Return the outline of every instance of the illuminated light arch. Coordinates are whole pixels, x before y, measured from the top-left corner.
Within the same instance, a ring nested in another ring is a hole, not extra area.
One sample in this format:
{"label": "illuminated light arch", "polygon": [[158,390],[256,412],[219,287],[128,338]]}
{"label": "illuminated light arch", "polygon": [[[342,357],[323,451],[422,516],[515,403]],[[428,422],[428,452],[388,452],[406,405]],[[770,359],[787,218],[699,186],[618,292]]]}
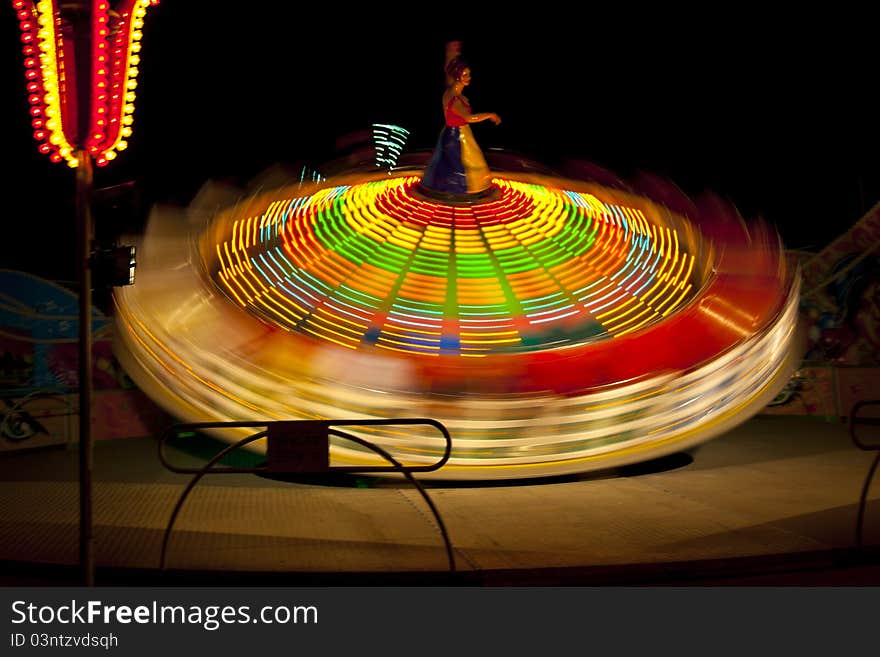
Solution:
{"label": "illuminated light arch", "polygon": [[[78,167],[77,150],[86,150],[99,166],[105,165],[127,146],[126,140],[131,134],[143,23],[148,8],[158,4],[159,0],[120,0],[114,9],[108,0],[85,0],[78,5],[74,3],[65,4],[55,0],[13,0],[12,4],[18,18],[24,57],[26,84],[34,134],[39,150],[55,162],[65,161],[72,168]],[[73,29],[68,12],[78,9],[89,12],[91,63],[87,96],[83,98],[77,82],[76,57]],[[80,122],[80,112],[88,112],[88,122]]]}

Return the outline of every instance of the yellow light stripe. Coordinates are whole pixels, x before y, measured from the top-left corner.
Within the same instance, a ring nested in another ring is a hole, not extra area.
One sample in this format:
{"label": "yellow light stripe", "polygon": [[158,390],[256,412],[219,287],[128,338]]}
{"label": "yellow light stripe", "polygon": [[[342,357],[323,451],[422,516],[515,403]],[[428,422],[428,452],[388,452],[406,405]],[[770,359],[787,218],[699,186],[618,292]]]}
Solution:
{"label": "yellow light stripe", "polygon": [[669,312],[680,304],[681,302],[690,290],[692,285],[687,285],[682,291],[681,293],[674,303],[667,310],[662,313],[665,316],[669,314]]}
{"label": "yellow light stripe", "polygon": [[[412,343],[394,340],[381,335],[377,338],[376,346],[381,346],[388,343],[409,347],[406,353],[411,353],[414,351]],[[439,352],[440,347],[431,345],[419,344],[417,347],[419,353],[429,353]],[[424,352],[425,348],[432,351]]]}
{"label": "yellow light stripe", "polygon": [[651,300],[651,304],[654,309],[658,311],[666,304],[671,294],[670,288],[674,287],[668,271],[661,279],[663,286]]}
{"label": "yellow light stripe", "polygon": [[[377,342],[375,346],[377,347],[411,355],[414,351],[411,349],[401,349],[390,345]],[[439,352],[421,352],[421,350],[418,354],[428,356],[440,356]]]}
{"label": "yellow light stripe", "polygon": [[[626,321],[615,325],[613,328],[609,327],[609,330],[616,335],[621,335],[627,330],[626,326],[636,323],[641,318],[648,316],[644,321],[647,321],[651,318],[658,316],[658,313],[651,308],[643,305],[641,305],[634,308],[635,311],[639,309],[643,310],[639,314],[635,315]],[[640,323],[636,325],[641,325],[641,321]]]}
{"label": "yellow light stripe", "polygon": [[348,328],[342,325],[349,325],[357,328],[360,331],[352,331],[360,335],[369,328],[369,324],[357,322],[347,317],[343,317],[334,312],[326,306],[322,305],[315,310],[314,315],[319,316],[326,321],[330,321],[329,317],[343,324],[333,324],[343,328]]}
{"label": "yellow light stripe", "polygon": [[243,270],[243,280],[253,289],[255,296],[262,292],[265,292],[268,288],[262,278],[258,277],[251,264],[249,259],[244,263],[247,265]]}
{"label": "yellow light stripe", "polygon": [[[419,334],[434,337],[438,337],[442,335],[442,331],[431,331],[416,329],[417,328],[402,327],[389,323],[385,323],[382,328],[380,333],[385,334],[393,335],[396,337],[404,338],[413,337],[412,334]],[[393,328],[398,330],[390,330]]]}
{"label": "yellow light stripe", "polygon": [[459,334],[463,337],[493,336],[501,336],[518,335],[518,332],[514,330],[508,331],[488,331],[484,332],[466,331],[462,330]]}
{"label": "yellow light stripe", "polygon": [[[46,105],[44,126],[49,135],[48,142],[58,148],[58,152],[66,161],[69,167],[75,168],[80,164],[74,154],[74,146],[68,142],[64,132],[63,117],[61,110],[61,83],[57,67],[57,53],[56,49],[57,37],[55,30],[54,2],[40,0],[36,4],[38,28],[37,35],[37,46],[43,94],[42,102]],[[89,70],[86,75],[92,75]]]}
{"label": "yellow light stripe", "polygon": [[[128,43],[124,61],[125,73],[122,77],[122,88],[121,92],[127,96],[133,93],[133,85],[138,73],[135,57],[141,50],[140,42],[142,37],[141,29],[143,20],[147,9],[151,5],[150,0],[139,0],[132,9],[132,14],[128,24]],[[127,132],[126,128],[134,121],[132,115],[134,110],[133,103],[126,98],[126,102],[120,104],[121,112],[117,119],[121,124],[113,143],[102,151],[101,155],[108,160],[113,159],[116,151],[120,150]]]}
{"label": "yellow light stripe", "polygon": [[604,324],[604,318],[611,317],[611,322],[615,321],[616,318],[621,317],[620,312],[629,305],[636,304],[633,309],[631,309],[621,316],[624,316],[635,309],[635,308],[642,303],[635,297],[630,296],[627,300],[608,311],[595,315],[596,319]]}
{"label": "yellow light stripe", "polygon": [[[362,332],[354,330],[349,327],[332,320],[326,316],[318,314],[317,310],[305,319],[305,324],[311,324],[315,329],[320,328],[331,332],[341,337],[345,337],[359,342],[362,336]],[[339,330],[330,329],[331,326]]]}
{"label": "yellow light stripe", "polygon": [[686,257],[682,257],[678,263],[678,268],[676,272],[667,282],[667,288],[671,287],[670,293],[661,303],[656,306],[656,310],[665,315],[662,309],[672,300],[675,289],[677,289],[680,278],[680,275],[685,266]]}
{"label": "yellow light stripe", "polygon": [[[264,295],[257,298],[255,301],[271,312],[281,317],[282,319],[287,318],[292,319],[294,325],[304,317],[293,314],[289,309],[285,308],[269,295]],[[271,302],[275,307],[270,306],[268,302]]]}
{"label": "yellow light stripe", "polygon": [[321,338],[333,341],[339,344],[346,344],[331,338],[329,333],[349,342],[347,344],[358,344],[360,340],[354,340],[351,336],[332,329],[321,324],[317,323],[314,324],[307,320],[300,325],[300,328]]}
{"label": "yellow light stripe", "polygon": [[247,308],[247,303],[243,300],[239,296],[232,287],[225,272],[221,271],[219,273],[221,280],[224,284],[226,288],[234,297],[237,302],[243,307]]}
{"label": "yellow light stripe", "polygon": [[[238,286],[242,293],[249,302],[253,300],[252,296],[247,292],[239,282],[239,272],[237,267],[233,265],[227,271],[230,280]],[[229,249],[228,242],[224,242],[224,248],[228,258],[232,263],[232,259],[229,253]]]}
{"label": "yellow light stripe", "polygon": [[502,344],[518,343],[521,342],[521,337],[516,338],[498,339],[463,340],[462,338],[460,341],[462,345]]}

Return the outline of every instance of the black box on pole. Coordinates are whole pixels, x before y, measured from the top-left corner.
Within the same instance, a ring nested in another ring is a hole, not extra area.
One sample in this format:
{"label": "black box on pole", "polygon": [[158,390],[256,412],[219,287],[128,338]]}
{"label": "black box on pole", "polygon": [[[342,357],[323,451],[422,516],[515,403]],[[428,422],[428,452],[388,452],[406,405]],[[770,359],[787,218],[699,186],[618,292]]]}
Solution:
{"label": "black box on pole", "polygon": [[270,423],[268,427],[267,465],[268,472],[301,473],[319,473],[329,471],[329,438],[327,421],[281,421]]}

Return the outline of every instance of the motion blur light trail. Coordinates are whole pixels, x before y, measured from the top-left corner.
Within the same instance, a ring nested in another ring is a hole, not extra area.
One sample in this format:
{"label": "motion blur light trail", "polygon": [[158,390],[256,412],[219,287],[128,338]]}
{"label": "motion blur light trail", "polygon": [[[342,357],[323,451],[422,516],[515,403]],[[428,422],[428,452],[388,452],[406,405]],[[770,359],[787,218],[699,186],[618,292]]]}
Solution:
{"label": "motion blur light trail", "polygon": [[[543,476],[612,467],[665,455],[703,442],[753,415],[776,394],[793,368],[798,286],[775,234],[764,225],[747,226],[723,207],[695,222],[644,196],[587,182],[519,172],[496,172],[494,195],[471,203],[440,202],[418,192],[419,169],[402,169],[390,173],[362,173],[252,196],[216,214],[192,236],[180,212],[156,210],[140,247],[138,284],[117,290],[118,356],[136,382],[170,412],[187,421],[433,417],[447,425],[453,438],[452,457],[436,478],[487,479]],[[443,441],[432,436],[371,427],[358,433],[410,464],[434,462],[443,451]],[[342,440],[332,445],[333,464],[376,464],[374,455]],[[242,437],[233,431],[217,434],[230,441]]]}
{"label": "motion blur light trail", "polygon": [[216,276],[221,288],[244,308],[284,328],[304,332],[354,350],[366,345],[408,353],[474,356],[513,351],[539,351],[550,346],[621,335],[637,330],[673,312],[691,293],[694,256],[680,251],[677,230],[648,222],[640,209],[602,203],[595,196],[503,179],[495,181],[503,191],[499,201],[458,207],[419,199],[413,193],[417,177],[401,177],[330,188],[272,204],[262,215],[233,220],[229,237],[216,247]]}

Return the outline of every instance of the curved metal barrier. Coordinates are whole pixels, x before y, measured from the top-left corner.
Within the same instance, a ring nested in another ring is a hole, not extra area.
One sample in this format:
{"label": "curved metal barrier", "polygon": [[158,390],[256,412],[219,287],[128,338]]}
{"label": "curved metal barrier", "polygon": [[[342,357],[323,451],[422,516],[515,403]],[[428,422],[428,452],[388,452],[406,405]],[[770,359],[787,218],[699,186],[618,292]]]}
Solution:
{"label": "curved metal barrier", "polygon": [[[423,487],[413,476],[413,472],[428,472],[440,469],[448,461],[451,451],[451,437],[445,426],[436,420],[425,418],[403,418],[391,420],[331,420],[212,422],[177,424],[170,427],[161,435],[158,445],[159,460],[168,470],[177,473],[194,475],[178,499],[164,533],[160,558],[160,569],[164,569],[169,539],[175,522],[188,495],[205,474],[314,474],[330,472],[339,473],[380,473],[397,472],[406,477],[420,493],[433,514],[444,540],[450,572],[455,573],[454,554],[447,530],[439,512]],[[439,460],[429,465],[405,466],[383,449],[355,435],[333,428],[341,426],[367,426],[372,425],[428,425],[437,428],[445,439],[445,451]],[[195,431],[220,428],[259,428],[267,428],[226,447],[215,455],[201,468],[187,468],[175,466],[168,461],[164,447],[171,436],[181,431]],[[331,466],[329,460],[329,439],[330,435],[357,443],[373,451],[392,464],[391,466]],[[263,438],[267,438],[266,465],[251,467],[212,467],[235,450]]]}
{"label": "curved metal barrier", "polygon": [[[873,406],[880,406],[880,400],[863,400],[854,404],[850,412],[850,422],[849,431],[851,439],[858,448],[867,451],[876,451],[877,455],[871,465],[862,488],[859,502],[856,526],[856,546],[861,549],[863,545],[863,533],[865,510],[869,489],[874,475],[880,462],[880,443],[874,445],[866,443],[858,438],[856,434],[856,427],[861,424],[869,424],[869,419],[859,417],[859,411],[866,407]],[[873,418],[874,423],[880,422],[880,419]]]}

